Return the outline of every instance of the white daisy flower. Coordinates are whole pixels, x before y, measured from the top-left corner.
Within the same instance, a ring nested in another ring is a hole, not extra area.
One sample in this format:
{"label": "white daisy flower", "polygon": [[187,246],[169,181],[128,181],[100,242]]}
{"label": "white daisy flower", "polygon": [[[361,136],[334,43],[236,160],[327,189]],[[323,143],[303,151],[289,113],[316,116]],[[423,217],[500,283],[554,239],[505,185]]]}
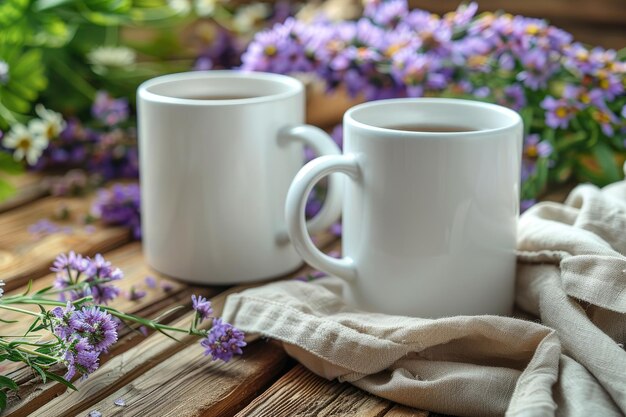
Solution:
{"label": "white daisy flower", "polygon": [[215,10],[216,5],[218,1],[216,0],[194,0],[194,7],[197,15],[203,17],[209,16],[213,14]]}
{"label": "white daisy flower", "polygon": [[269,16],[271,12],[270,6],[264,3],[255,3],[239,7],[233,19],[233,27],[239,32],[244,33],[254,29],[257,23]]}
{"label": "white daisy flower", "polygon": [[101,46],[94,49],[87,54],[87,57],[91,64],[101,67],[126,67],[134,64],[136,59],[136,54],[134,50],[127,47],[121,46],[112,47],[108,46]]}
{"label": "white daisy flower", "polygon": [[2,143],[4,147],[14,150],[13,155],[15,160],[21,160],[26,159],[27,163],[31,165],[35,164],[41,155],[44,149],[48,146],[48,142],[47,138],[41,135],[34,134],[29,128],[22,124],[15,124],[4,138]]}
{"label": "white daisy flower", "polygon": [[191,5],[190,0],[167,0],[168,7],[178,14],[182,15],[186,15],[190,13],[192,9]]}
{"label": "white daisy flower", "polygon": [[29,124],[29,129],[34,134],[43,136],[49,141],[58,137],[65,127],[66,124],[61,114],[45,108],[43,105],[39,104],[35,108],[35,110],[40,119],[32,120]]}

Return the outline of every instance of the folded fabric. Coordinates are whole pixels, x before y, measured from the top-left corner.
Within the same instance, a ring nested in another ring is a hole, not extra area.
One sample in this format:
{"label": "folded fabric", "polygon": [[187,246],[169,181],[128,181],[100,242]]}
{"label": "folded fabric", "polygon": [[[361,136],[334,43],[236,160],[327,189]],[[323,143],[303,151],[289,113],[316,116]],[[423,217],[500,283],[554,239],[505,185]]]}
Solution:
{"label": "folded fabric", "polygon": [[540,322],[497,316],[459,316],[432,320],[370,313],[358,310],[344,303],[345,282],[333,276],[312,282],[288,281],[270,284],[229,296],[224,309],[223,318],[248,333],[280,340],[288,353],[318,375],[347,382],[374,394],[408,406],[459,416],[621,416],[626,414],[626,353],[623,348],[626,336],[626,184],[621,182],[601,190],[589,185],[576,187],[564,204],[540,203],[526,212],[520,220],[518,242],[517,307],[540,318]]}

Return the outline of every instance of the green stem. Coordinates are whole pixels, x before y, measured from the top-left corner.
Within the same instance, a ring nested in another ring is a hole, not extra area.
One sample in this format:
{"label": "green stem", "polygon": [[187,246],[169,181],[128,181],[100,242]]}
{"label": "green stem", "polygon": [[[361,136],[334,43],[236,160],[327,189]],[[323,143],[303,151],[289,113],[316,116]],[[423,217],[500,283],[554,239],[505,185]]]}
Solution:
{"label": "green stem", "polygon": [[0,339],[0,346],[1,346],[7,349],[15,349],[21,352],[47,359],[52,360],[56,362],[60,362],[60,358],[49,355],[39,352],[28,349],[25,348],[18,345],[19,346],[10,347],[10,343]]}
{"label": "green stem", "polygon": [[66,80],[70,80],[75,89],[81,93],[90,100],[93,100],[96,94],[96,90],[88,83],[83,79],[83,77],[67,65],[66,63],[59,59],[55,59],[53,62],[54,66],[61,76],[62,75]]}
{"label": "green stem", "polygon": [[0,305],[0,309],[3,309],[29,315],[36,317],[43,318],[42,314],[15,307],[11,307],[7,305],[1,304]]}

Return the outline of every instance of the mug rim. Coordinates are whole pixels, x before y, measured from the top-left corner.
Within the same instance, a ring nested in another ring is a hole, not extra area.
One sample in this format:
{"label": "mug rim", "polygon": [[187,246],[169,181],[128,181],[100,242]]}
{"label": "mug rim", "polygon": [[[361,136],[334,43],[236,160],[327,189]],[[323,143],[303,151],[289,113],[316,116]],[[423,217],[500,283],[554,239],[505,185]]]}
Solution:
{"label": "mug rim", "polygon": [[[304,90],[304,86],[301,81],[291,76],[265,72],[230,70],[207,70],[205,71],[189,71],[158,76],[145,81],[138,86],[137,93],[139,99],[159,103],[192,106],[229,106],[270,102],[289,98],[301,94]],[[163,84],[206,79],[211,80],[220,78],[225,79],[251,79],[263,82],[270,82],[284,86],[286,91],[273,94],[252,97],[231,99],[201,99],[177,97],[155,93],[149,89]]]}
{"label": "mug rim", "polygon": [[[522,124],[521,116],[515,111],[500,105],[473,100],[449,98],[397,98],[395,99],[386,99],[367,102],[351,107],[344,115],[344,125],[359,128],[367,131],[401,137],[428,138],[436,137],[437,139],[482,136],[486,134],[498,133],[509,130],[517,126]],[[483,109],[492,113],[499,113],[511,120],[508,124],[502,126],[491,128],[478,128],[475,130],[452,132],[446,131],[441,132],[423,131],[410,131],[378,126],[357,120],[355,113],[374,107],[381,107],[380,111],[384,111],[382,107],[402,103],[426,105],[431,104],[449,105],[460,107],[478,107]]]}

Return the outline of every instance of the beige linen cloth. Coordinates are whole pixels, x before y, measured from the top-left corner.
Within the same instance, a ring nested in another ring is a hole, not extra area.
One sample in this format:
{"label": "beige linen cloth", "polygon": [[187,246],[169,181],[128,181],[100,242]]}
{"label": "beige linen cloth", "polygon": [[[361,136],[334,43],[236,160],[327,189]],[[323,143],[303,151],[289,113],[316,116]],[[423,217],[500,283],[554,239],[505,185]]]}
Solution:
{"label": "beige linen cloth", "polygon": [[371,393],[408,406],[459,416],[623,416],[626,412],[626,353],[623,348],[626,337],[626,181],[600,189],[590,185],[578,186],[564,204],[540,203],[522,215],[519,226],[517,288],[516,301],[519,308],[539,318],[535,321],[495,316],[461,316],[433,320],[366,313],[346,305],[342,300],[343,282],[337,278],[324,278],[310,283],[291,281],[270,284],[229,296],[225,305],[224,318],[246,332],[282,341],[287,352],[319,376],[348,382]]}

